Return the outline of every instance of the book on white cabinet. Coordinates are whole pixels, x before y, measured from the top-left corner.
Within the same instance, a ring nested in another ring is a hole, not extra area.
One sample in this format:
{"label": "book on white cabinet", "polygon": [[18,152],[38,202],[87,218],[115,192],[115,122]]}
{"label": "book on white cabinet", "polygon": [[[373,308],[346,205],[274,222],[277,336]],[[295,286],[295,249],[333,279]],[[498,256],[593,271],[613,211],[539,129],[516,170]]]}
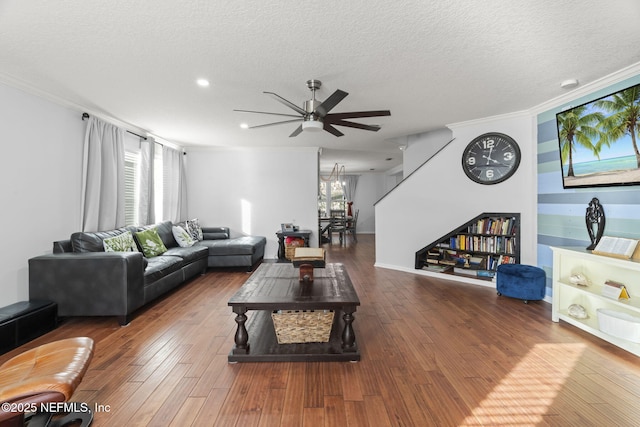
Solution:
{"label": "book on white cabinet", "polygon": [[[640,327],[640,261],[633,259],[625,259],[595,254],[585,249],[572,247],[551,247],[553,254],[553,271],[552,320],[556,322],[562,320],[634,354],[640,357],[640,342],[630,335],[628,340],[606,328],[609,332],[604,332],[598,318],[598,313],[620,313],[621,328],[632,327]],[[579,318],[569,314],[569,308],[573,305],[583,306],[588,318]],[[610,291],[613,283],[618,291],[615,295]],[[579,281],[574,280],[579,275],[587,280]],[[632,319],[628,323],[623,319]]]}

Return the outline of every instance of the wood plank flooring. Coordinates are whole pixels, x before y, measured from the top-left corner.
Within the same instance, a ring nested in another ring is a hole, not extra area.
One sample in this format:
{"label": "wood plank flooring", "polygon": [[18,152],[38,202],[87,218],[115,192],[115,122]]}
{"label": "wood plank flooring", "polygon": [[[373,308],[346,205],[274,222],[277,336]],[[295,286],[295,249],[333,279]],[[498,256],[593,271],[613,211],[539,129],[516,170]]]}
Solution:
{"label": "wood plank flooring", "polygon": [[226,302],[249,276],[246,272],[211,270],[138,312],[129,326],[120,328],[115,318],[67,318],[55,331],[0,357],[0,362],[42,343],[73,336],[91,336],[97,344],[94,359],[73,400],[97,406],[93,426],[539,426],[640,426],[640,359],[568,325],[552,323],[550,304],[540,302],[525,303],[496,295],[496,290],[373,267],[374,261],[374,236],[360,235],[356,244],[349,238],[346,246],[326,245],[328,262],[344,262],[362,303],[355,315],[354,326],[362,358],[360,363],[336,362],[227,363],[227,356],[233,344],[234,316]]}

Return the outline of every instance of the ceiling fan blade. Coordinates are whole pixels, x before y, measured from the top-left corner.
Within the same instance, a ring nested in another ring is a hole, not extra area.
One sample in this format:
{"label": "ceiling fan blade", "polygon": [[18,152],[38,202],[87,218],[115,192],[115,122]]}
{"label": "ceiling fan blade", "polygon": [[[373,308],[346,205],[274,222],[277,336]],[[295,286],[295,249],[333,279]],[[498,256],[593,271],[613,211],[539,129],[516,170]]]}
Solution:
{"label": "ceiling fan blade", "polygon": [[374,131],[378,131],[382,128],[378,125],[369,125],[358,123],[341,120],[331,120],[329,124],[334,125],[344,126],[354,128],[365,130]]}
{"label": "ceiling fan blade", "polygon": [[259,111],[247,110],[234,109],[233,111],[240,112],[252,113],[265,114],[282,116],[291,117],[300,117],[295,115],[289,114],[278,113],[268,112]]}
{"label": "ceiling fan blade", "polygon": [[348,93],[338,89],[315,109],[315,113],[322,117],[323,117],[340,102],[348,95]]}
{"label": "ceiling fan blade", "polygon": [[248,129],[252,129],[259,128],[267,127],[277,125],[301,121],[301,119],[297,119],[295,120],[288,120],[259,125],[249,127]]}
{"label": "ceiling fan blade", "polygon": [[339,120],[343,119],[360,118],[370,117],[389,116],[391,115],[389,110],[381,110],[377,111],[371,111],[353,112],[339,113],[327,114],[326,118],[332,119],[332,121],[336,119]]}
{"label": "ceiling fan blade", "polygon": [[307,112],[301,108],[291,102],[272,92],[267,92],[265,91],[264,93],[269,95],[273,97],[274,99],[292,109],[302,115],[305,116],[307,115]]}
{"label": "ceiling fan blade", "polygon": [[293,133],[288,136],[290,137],[294,137],[301,133],[303,130],[302,125],[300,125]]}
{"label": "ceiling fan blade", "polygon": [[336,136],[337,137],[343,136],[344,134],[330,124],[325,122],[324,124],[323,122],[323,129]]}

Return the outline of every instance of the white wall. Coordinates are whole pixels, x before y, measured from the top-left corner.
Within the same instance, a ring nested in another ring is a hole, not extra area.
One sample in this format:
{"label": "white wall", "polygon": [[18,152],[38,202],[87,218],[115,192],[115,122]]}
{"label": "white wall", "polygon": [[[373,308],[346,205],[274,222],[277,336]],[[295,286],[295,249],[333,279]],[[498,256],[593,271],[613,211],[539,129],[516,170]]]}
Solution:
{"label": "white wall", "polygon": [[403,171],[405,179],[410,174],[419,167],[452,139],[452,131],[448,128],[435,131],[422,133],[414,135],[407,136],[407,145],[403,153]]}
{"label": "white wall", "polygon": [[357,233],[372,234],[375,232],[375,215],[374,204],[386,193],[386,187],[385,183],[387,179],[386,174],[376,173],[364,173],[359,177],[353,206],[354,210],[359,208],[359,214],[357,228]]}
{"label": "white wall", "polygon": [[280,228],[280,223],[289,222],[312,231],[310,246],[318,246],[317,196],[318,188],[318,148],[289,149],[285,148],[245,149],[193,149],[187,149],[187,188],[189,217],[198,217],[202,226],[230,226],[233,235],[261,235],[267,237],[266,258],[277,258],[277,238],[275,234]]}
{"label": "white wall", "polygon": [[0,137],[3,161],[0,170],[0,199],[3,203],[0,212],[0,222],[3,226],[3,243],[0,247],[0,307],[19,301],[28,300],[28,258],[51,252],[53,241],[68,238],[71,233],[79,229],[80,218],[81,164],[85,123],[81,119],[81,113],[0,83]]}
{"label": "white wall", "polygon": [[[415,272],[415,252],[483,212],[521,212],[521,263],[535,265],[536,259],[535,243],[536,183],[535,177],[536,153],[534,116],[523,113],[511,115],[485,119],[451,126],[455,140],[426,165],[418,170],[376,205],[376,265],[396,269]],[[493,185],[479,185],[467,178],[461,167],[462,151],[473,138],[489,131],[501,132],[512,136],[521,147],[522,159],[518,171],[508,181]]]}

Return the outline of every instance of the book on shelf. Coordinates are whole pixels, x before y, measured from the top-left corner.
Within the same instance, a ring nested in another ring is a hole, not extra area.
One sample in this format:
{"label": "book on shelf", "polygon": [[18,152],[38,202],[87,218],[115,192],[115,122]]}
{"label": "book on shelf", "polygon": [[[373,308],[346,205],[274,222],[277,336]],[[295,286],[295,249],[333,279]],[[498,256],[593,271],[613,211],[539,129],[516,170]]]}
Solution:
{"label": "book on shelf", "polygon": [[471,265],[478,266],[482,265],[484,261],[484,258],[479,256],[472,256],[469,258],[469,262]]}
{"label": "book on shelf", "polygon": [[622,238],[617,237],[603,236],[591,253],[625,259],[636,258],[636,251],[638,247],[638,241],[634,239]]}
{"label": "book on shelf", "polygon": [[488,270],[481,268],[480,269],[460,267],[454,267],[454,273],[462,275],[479,277],[486,278],[493,278],[495,275],[495,271]]}
{"label": "book on shelf", "polygon": [[480,277],[491,278],[495,277],[496,272],[495,271],[487,270],[477,270],[477,276]]}
{"label": "book on shelf", "polygon": [[607,280],[604,284],[601,292],[603,296],[614,299],[619,300],[629,300],[630,296],[624,284],[610,280]]}
{"label": "book on shelf", "polygon": [[468,268],[460,267],[454,267],[454,273],[459,274],[471,276],[477,276],[477,272],[478,270]]}
{"label": "book on shelf", "polygon": [[437,264],[425,264],[422,269],[427,271],[438,272],[440,273],[445,272],[451,270],[452,266],[451,265]]}

